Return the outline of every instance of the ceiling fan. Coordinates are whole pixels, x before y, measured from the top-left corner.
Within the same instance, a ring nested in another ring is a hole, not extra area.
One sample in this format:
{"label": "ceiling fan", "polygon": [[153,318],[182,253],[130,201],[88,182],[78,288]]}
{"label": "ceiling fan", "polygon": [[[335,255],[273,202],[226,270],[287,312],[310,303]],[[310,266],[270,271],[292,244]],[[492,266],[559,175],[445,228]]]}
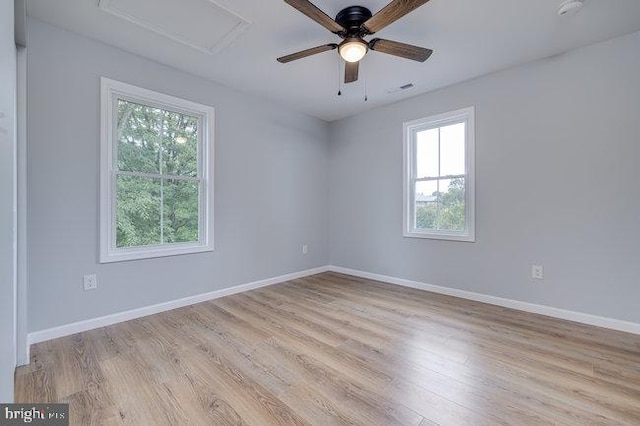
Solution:
{"label": "ceiling fan", "polygon": [[430,0],[393,0],[373,16],[370,10],[362,6],[352,6],[345,8],[339,12],[334,20],[308,0],[286,0],[284,1],[344,40],[339,44],[331,43],[315,47],[277,58],[278,62],[285,63],[323,52],[333,50],[337,48],[340,55],[345,61],[345,83],[357,82],[359,69],[359,62],[366,54],[370,50],[410,59],[415,61],[424,62],[432,55],[432,50],[421,47],[390,40],[375,38],[367,42],[364,37],[374,34],[390,24],[428,2]]}

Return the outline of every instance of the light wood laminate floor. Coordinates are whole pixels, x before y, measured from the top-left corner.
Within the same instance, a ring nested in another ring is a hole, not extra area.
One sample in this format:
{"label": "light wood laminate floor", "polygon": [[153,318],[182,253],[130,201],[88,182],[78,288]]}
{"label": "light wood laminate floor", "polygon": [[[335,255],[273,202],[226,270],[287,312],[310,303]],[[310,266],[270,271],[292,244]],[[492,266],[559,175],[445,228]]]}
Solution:
{"label": "light wood laminate floor", "polygon": [[34,345],[31,364],[16,371],[16,397],[19,402],[70,402],[72,424],[182,425],[269,424],[464,425],[575,425],[608,424],[640,425],[640,337],[334,273],[325,273]]}

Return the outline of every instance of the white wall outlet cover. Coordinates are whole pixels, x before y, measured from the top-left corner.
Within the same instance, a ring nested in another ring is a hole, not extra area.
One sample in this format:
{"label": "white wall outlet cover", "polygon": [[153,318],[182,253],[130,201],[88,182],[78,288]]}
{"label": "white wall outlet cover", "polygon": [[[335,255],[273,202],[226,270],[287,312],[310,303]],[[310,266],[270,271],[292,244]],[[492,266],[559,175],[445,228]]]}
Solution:
{"label": "white wall outlet cover", "polygon": [[89,275],[85,275],[83,278],[83,282],[84,290],[90,290],[97,289],[97,277],[94,273]]}
{"label": "white wall outlet cover", "polygon": [[539,265],[532,265],[531,272],[531,277],[537,280],[541,280],[545,277],[544,276],[543,266]]}

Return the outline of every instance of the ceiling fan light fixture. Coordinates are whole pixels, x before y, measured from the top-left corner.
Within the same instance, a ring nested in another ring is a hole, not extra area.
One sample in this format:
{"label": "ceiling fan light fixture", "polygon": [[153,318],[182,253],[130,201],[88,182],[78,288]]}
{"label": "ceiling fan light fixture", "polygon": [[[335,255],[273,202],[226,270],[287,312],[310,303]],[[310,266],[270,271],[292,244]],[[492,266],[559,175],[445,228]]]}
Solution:
{"label": "ceiling fan light fixture", "polygon": [[581,9],[584,5],[584,0],[565,0],[560,6],[557,12],[558,16],[569,16],[577,14]]}
{"label": "ceiling fan light fixture", "polygon": [[338,48],[340,56],[346,61],[349,62],[358,62],[364,57],[367,52],[368,48],[366,43],[362,40],[358,38],[349,38],[342,42]]}

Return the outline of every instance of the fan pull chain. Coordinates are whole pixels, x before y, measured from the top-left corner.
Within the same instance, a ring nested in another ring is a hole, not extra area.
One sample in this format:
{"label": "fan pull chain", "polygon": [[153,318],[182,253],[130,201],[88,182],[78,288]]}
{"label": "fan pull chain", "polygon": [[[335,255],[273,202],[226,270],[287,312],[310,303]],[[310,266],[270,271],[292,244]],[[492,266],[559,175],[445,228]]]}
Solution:
{"label": "fan pull chain", "polygon": [[337,96],[341,96],[342,95],[341,88],[341,65],[340,67],[341,61],[338,61],[337,67],[338,69],[338,91]]}
{"label": "fan pull chain", "polygon": [[366,102],[368,101],[367,88],[367,77],[365,73],[363,80],[364,80],[364,101]]}

